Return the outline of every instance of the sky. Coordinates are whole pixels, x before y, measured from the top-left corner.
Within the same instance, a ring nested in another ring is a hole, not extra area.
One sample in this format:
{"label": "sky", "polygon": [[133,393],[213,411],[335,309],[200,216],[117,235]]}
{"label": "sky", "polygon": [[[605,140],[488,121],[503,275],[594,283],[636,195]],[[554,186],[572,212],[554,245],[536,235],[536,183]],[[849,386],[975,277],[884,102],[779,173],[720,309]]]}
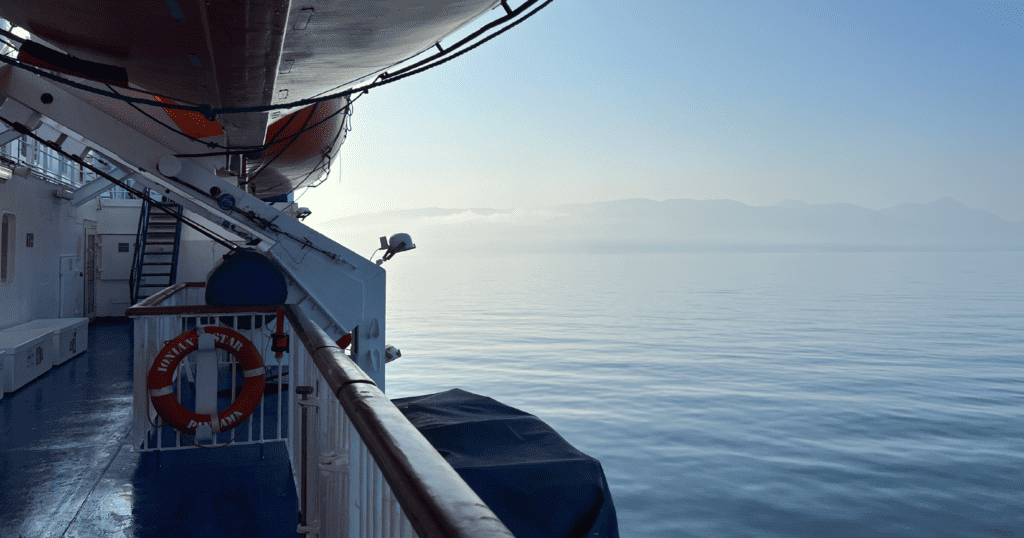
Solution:
{"label": "sky", "polygon": [[[349,135],[325,184],[307,193],[298,204],[313,209],[312,223],[355,214],[427,207],[481,207],[505,209],[635,198],[733,199],[749,205],[771,205],[790,198],[815,203],[845,202],[876,209],[907,203],[925,203],[947,196],[1014,222],[1024,220],[1024,2],[867,1],[863,2],[801,1],[659,1],[631,2],[555,0],[550,6],[515,28],[467,54],[433,70],[372,91],[356,103]],[[476,24],[498,16],[494,11]]]}

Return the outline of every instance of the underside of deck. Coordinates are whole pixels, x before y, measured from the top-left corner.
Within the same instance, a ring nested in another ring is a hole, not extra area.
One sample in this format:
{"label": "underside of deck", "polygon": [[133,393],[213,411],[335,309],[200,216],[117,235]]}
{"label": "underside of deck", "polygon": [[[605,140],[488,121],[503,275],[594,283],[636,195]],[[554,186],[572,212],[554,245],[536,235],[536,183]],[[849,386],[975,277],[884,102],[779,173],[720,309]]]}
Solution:
{"label": "underside of deck", "polygon": [[136,537],[272,537],[297,536],[298,503],[283,441],[216,449],[196,449],[132,454],[129,444],[132,400],[132,326],[127,320],[97,322],[89,328],[90,349],[0,401],[0,536],[32,538],[117,536]]}

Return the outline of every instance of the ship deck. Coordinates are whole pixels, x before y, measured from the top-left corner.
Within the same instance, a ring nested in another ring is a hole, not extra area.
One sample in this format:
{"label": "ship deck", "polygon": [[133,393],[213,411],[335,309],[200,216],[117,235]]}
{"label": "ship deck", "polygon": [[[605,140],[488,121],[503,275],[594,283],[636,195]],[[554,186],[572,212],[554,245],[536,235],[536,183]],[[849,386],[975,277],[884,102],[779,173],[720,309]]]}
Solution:
{"label": "ship deck", "polygon": [[130,440],[132,393],[132,324],[126,320],[107,320],[89,326],[90,349],[0,401],[0,536],[29,538],[117,536],[138,537],[271,537],[297,536],[298,503],[284,442],[271,442],[261,445],[230,446],[220,449],[196,449],[141,453],[131,453]]}

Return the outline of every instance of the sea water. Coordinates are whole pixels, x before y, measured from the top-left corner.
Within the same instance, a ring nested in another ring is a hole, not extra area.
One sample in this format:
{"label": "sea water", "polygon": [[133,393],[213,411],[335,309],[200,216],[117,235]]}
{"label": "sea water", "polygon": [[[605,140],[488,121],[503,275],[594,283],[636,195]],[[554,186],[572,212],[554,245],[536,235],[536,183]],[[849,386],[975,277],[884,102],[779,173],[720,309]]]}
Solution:
{"label": "sea water", "polygon": [[394,398],[458,388],[483,394],[541,417],[579,449],[601,461],[609,480],[622,537],[1001,537],[1024,536],[1024,252],[897,253],[704,253],[470,256],[442,256],[414,250],[388,262],[388,342],[400,348],[404,357],[388,366],[388,394]]}

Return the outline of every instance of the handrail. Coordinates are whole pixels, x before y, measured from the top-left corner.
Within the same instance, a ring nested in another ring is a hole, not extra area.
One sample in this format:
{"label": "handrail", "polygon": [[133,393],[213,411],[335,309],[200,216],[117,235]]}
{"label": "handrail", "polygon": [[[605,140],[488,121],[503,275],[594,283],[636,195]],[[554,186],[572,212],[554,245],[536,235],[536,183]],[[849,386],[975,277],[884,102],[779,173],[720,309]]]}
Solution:
{"label": "handrail", "polygon": [[360,368],[348,358],[323,330],[300,309],[287,304],[285,311],[295,334],[301,341],[377,464],[414,529],[420,538],[514,538],[512,534],[478,496]]}
{"label": "handrail", "polygon": [[192,313],[201,315],[206,314],[249,312],[264,312],[259,308],[263,308],[269,312],[276,311],[276,307],[253,307],[249,306],[235,307],[200,305],[160,306],[168,299],[186,288],[205,287],[205,282],[184,282],[173,284],[127,309],[124,315],[131,316],[177,315]]}
{"label": "handrail", "polygon": [[133,305],[138,301],[139,290],[142,278],[140,275],[139,267],[145,256],[144,252],[146,240],[146,235],[148,227],[148,219],[149,203],[148,199],[144,199],[141,206],[133,259],[129,282],[130,288],[130,298]]}
{"label": "handrail", "polygon": [[163,289],[130,308],[129,310],[140,308],[148,308],[157,307],[166,300],[188,286],[188,283],[177,283]]}
{"label": "handrail", "polygon": [[182,217],[184,208],[181,204],[177,204],[178,208],[176,214],[175,227],[174,250],[172,256],[170,276],[169,282],[173,284],[177,279],[177,272],[179,260],[179,256],[181,249],[182,221]]}

